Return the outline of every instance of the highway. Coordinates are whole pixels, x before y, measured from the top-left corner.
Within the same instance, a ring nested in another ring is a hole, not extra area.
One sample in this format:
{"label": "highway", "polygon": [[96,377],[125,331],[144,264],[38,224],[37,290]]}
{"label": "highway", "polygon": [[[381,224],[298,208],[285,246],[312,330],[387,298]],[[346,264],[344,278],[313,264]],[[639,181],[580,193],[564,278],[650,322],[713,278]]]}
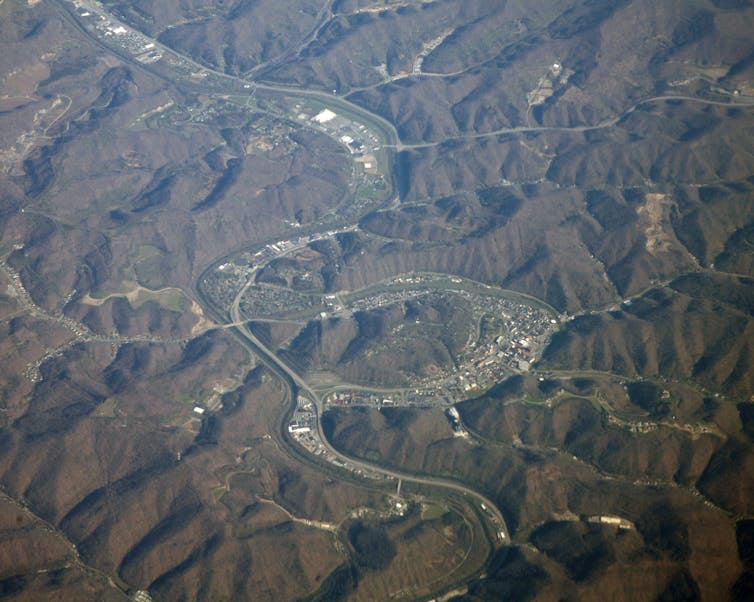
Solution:
{"label": "highway", "polygon": [[[324,435],[321,424],[322,401],[313,389],[294,371],[262,343],[246,326],[240,314],[240,300],[253,279],[253,274],[234,300],[230,312],[230,323],[236,325],[235,330],[250,343],[252,351],[266,364],[277,368],[276,372],[284,374],[289,382],[311,399],[316,410],[316,422],[318,435],[325,446],[333,455],[354,466],[408,483],[412,483],[451,490],[468,497],[487,510],[483,513],[491,523],[490,533],[502,533],[504,542],[509,542],[509,532],[504,519],[496,504],[481,494],[460,483],[445,479],[419,476],[371,464],[345,455],[331,446]],[[362,122],[378,127],[387,147],[400,146],[400,140],[395,126],[386,120],[344,99],[322,91],[301,89],[253,82],[256,89],[279,94],[315,99],[326,103],[330,108],[344,110],[353,116],[360,117]],[[97,44],[117,53],[120,57],[147,70],[149,66],[137,62],[130,53],[117,51],[92,34],[70,11],[70,4],[64,0],[55,0],[71,22]],[[211,69],[163,45],[153,38],[147,39],[164,52],[179,56],[198,70],[212,73],[219,78],[245,86],[252,82]],[[113,23],[125,26],[118,18],[108,12],[108,17]],[[490,536],[493,547],[500,542],[495,537]],[[292,402],[295,403],[295,395],[291,394]],[[104,10],[97,4],[98,12]]]}
{"label": "highway", "polygon": [[[594,125],[563,127],[540,126],[503,128],[489,132],[461,134],[441,141],[403,144],[394,124],[342,97],[323,91],[257,82],[251,77],[238,77],[215,70],[184,55],[139,32],[141,36],[166,56],[174,57],[185,65],[189,65],[198,72],[212,75],[213,81],[212,91],[236,95],[249,94],[250,87],[271,94],[319,101],[331,109],[345,113],[371,128],[382,138],[383,146],[396,152],[406,150],[428,148],[456,139],[480,139],[501,135],[534,132],[584,132],[613,127],[641,106],[650,102],[678,100],[730,107],[754,107],[754,100],[746,98],[725,102],[680,95],[657,96],[639,101],[615,117]],[[307,381],[282,360],[250,331],[240,311],[241,299],[253,281],[254,272],[233,300],[226,325],[234,329],[245,342],[247,348],[284,380],[290,391],[291,403],[295,404],[297,391],[312,401],[316,416],[316,429],[321,442],[331,454],[350,465],[394,479],[442,489],[463,495],[484,509],[483,514],[490,524],[491,542],[495,545],[509,542],[509,534],[504,518],[495,503],[480,493],[455,480],[416,475],[366,462],[346,455],[335,449],[325,437],[322,428],[323,401]],[[97,44],[137,67],[180,85],[187,85],[195,88],[200,85],[179,73],[166,74],[165,61],[161,61],[161,70],[136,60],[132,52],[118,46],[115,36],[103,40],[84,24],[69,0],[53,0],[67,21]],[[90,0],[81,3],[96,13],[105,15],[113,24],[132,29],[106,10],[101,3]],[[316,19],[317,26],[326,18],[333,3],[325,2]],[[197,285],[195,289],[200,298],[208,305]],[[503,534],[502,543],[493,534],[499,532]],[[307,36],[316,35],[316,26]],[[392,168],[386,175],[392,179]]]}
{"label": "highway", "polygon": [[[490,533],[503,533],[502,542],[491,538],[493,546],[509,542],[509,532],[503,516],[494,502],[480,493],[458,482],[446,479],[414,475],[410,473],[384,467],[345,455],[332,446],[323,433],[321,421],[323,406],[321,398],[303,378],[292,369],[250,331],[245,324],[240,311],[241,300],[247,289],[253,282],[253,271],[246,284],[235,297],[229,313],[231,322],[238,325],[236,330],[251,343],[256,352],[267,365],[273,364],[302,393],[312,401],[315,409],[317,434],[328,451],[345,462],[367,471],[374,472],[405,482],[451,490],[467,497],[474,501],[482,508],[487,519],[491,524]],[[296,395],[292,395],[294,404]]]}
{"label": "highway", "polygon": [[[492,550],[512,543],[504,516],[493,499],[460,481],[466,475],[458,475],[458,479],[419,474],[370,462],[345,454],[334,447],[326,437],[322,421],[325,406],[322,393],[308,382],[306,374],[300,374],[253,333],[248,325],[250,318],[241,314],[241,301],[254,282],[255,270],[234,297],[226,316],[212,310],[199,285],[205,274],[237,252],[226,249],[223,259],[216,259],[205,268],[197,267],[200,274],[194,285],[194,293],[209,314],[219,319],[217,328],[227,329],[253,357],[266,366],[281,381],[285,412],[277,415],[270,431],[276,442],[298,460],[351,480],[357,480],[356,470],[383,476],[386,481],[377,481],[378,485],[388,487],[394,480],[399,497],[402,486],[411,484],[432,490],[432,495],[462,501],[481,521]],[[206,84],[188,78],[180,69],[172,71],[166,60],[154,65],[141,63],[128,49],[119,47],[117,37],[103,38],[85,24],[69,0],[50,0],[69,24],[99,47],[138,69],[193,92],[200,90],[216,97],[227,94],[235,98],[252,97],[255,92],[265,93],[264,98],[304,99],[317,102],[367,126],[377,136],[391,163],[398,152],[433,148],[450,141],[477,141],[499,136],[554,132],[580,134],[619,126],[623,120],[650,103],[678,101],[730,108],[754,108],[754,98],[742,96],[725,101],[675,94],[653,96],[616,109],[622,113],[591,125],[506,127],[484,132],[467,131],[435,141],[402,141],[395,124],[343,97],[325,91],[259,82],[254,76],[262,77],[267,68],[284,62],[290,55],[286,53],[256,67],[243,76],[234,76],[211,68],[160,43],[157,39],[144,36],[157,49],[202,73],[211,74]],[[37,305],[21,283],[18,274],[1,257],[0,272],[8,281],[8,287],[19,309],[4,320],[22,313],[70,331],[71,335],[59,348],[51,349],[35,364],[36,375],[42,362],[78,342],[119,345],[129,343],[180,344],[195,337],[170,338],[151,335],[123,336],[96,333],[82,323]],[[345,463],[345,467],[326,462],[324,458],[310,453],[286,433],[289,411],[296,407],[298,394],[312,401],[316,436],[330,456]],[[70,564],[98,578],[109,579],[107,575],[86,564],[62,531],[36,517],[42,526],[70,548]],[[311,30],[304,39],[304,43],[316,37],[319,28],[331,16],[334,0],[324,0]],[[669,481],[647,480],[644,485],[672,487],[703,498],[696,488]],[[337,531],[337,526],[296,517],[280,506],[292,521],[327,531]],[[630,484],[630,479],[617,473],[610,474],[587,462],[560,451],[594,471],[603,479],[621,479]],[[548,373],[554,376],[615,375],[594,371],[553,371]],[[67,114],[72,104],[71,97],[61,97],[67,104],[44,130],[45,134]],[[619,300],[624,302],[639,298],[649,290],[670,285],[673,279],[655,283],[634,295]],[[122,23],[98,2],[84,0],[116,25]],[[394,171],[390,166],[384,173],[391,190],[395,192]],[[535,298],[517,292],[522,297],[545,307],[556,316],[559,312]],[[249,249],[249,241],[227,241],[241,249]],[[612,417],[612,408],[602,400],[596,399],[600,407]],[[472,433],[483,444],[492,446],[501,444]],[[685,426],[655,422],[656,427],[681,429]],[[268,112],[276,117],[281,114],[273,107]],[[18,505],[21,512],[32,512],[24,505]],[[704,502],[724,513],[708,499]],[[351,390],[359,386],[341,385]],[[19,504],[2,494],[3,499]],[[312,228],[323,229],[320,222]],[[592,313],[584,311],[571,317]],[[421,74],[425,77],[436,77],[432,74]],[[393,207],[401,204],[396,198]]]}
{"label": "highway", "polygon": [[[429,148],[454,140],[474,140],[508,134],[520,134],[540,132],[587,132],[613,127],[644,104],[659,101],[686,101],[715,106],[734,107],[754,107],[754,100],[750,97],[735,97],[729,102],[676,94],[662,95],[642,99],[614,117],[593,125],[569,126],[526,126],[503,128],[487,132],[461,134],[444,138],[439,141],[412,143],[403,143],[394,124],[377,114],[367,110],[343,97],[323,91],[258,82],[251,78],[238,77],[208,67],[140,32],[142,37],[164,53],[171,55],[192,66],[199,72],[207,73],[231,85],[230,93],[238,94],[252,86],[258,91],[264,91],[287,96],[313,99],[324,103],[330,108],[344,111],[360,118],[362,122],[374,126],[384,140],[384,147],[398,151]],[[80,22],[69,0],[52,0],[58,5],[66,20],[98,45],[116,54],[123,59],[162,78],[166,77],[163,72],[157,72],[147,64],[137,61],[133,55],[114,44],[105,43]],[[132,29],[103,8],[98,1],[81,2],[95,12],[106,14],[111,23]],[[173,83],[189,83],[176,76]],[[320,16],[329,8],[326,3]]]}
{"label": "highway", "polygon": [[[387,145],[400,145],[400,139],[395,126],[387,120],[341,97],[323,91],[257,82],[252,78],[247,79],[222,72],[197,62],[191,58],[178,52],[141,32],[139,32],[142,37],[163,53],[178,57],[182,61],[194,67],[197,71],[211,74],[220,80],[232,84],[228,92],[239,95],[251,85],[259,91],[264,91],[282,95],[313,99],[326,103],[331,108],[338,109],[359,117],[363,122],[376,126]],[[70,0],[53,0],[66,20],[98,45],[117,55],[124,60],[163,79],[167,79],[163,71],[158,72],[149,65],[137,61],[134,55],[112,43],[106,43],[91,32],[89,28],[82,24]],[[104,8],[101,3],[90,0],[80,3],[94,13],[103,14],[116,26],[121,26],[129,30],[133,29]],[[176,76],[172,81],[177,84],[195,83],[186,81]],[[116,38],[110,37],[110,41],[115,42]]]}

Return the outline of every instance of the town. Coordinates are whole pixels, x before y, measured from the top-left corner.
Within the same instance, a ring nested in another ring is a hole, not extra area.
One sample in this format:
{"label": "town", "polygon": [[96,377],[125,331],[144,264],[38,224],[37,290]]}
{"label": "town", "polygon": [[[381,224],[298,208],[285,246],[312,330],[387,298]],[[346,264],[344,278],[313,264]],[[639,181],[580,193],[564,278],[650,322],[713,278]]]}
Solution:
{"label": "town", "polygon": [[[456,365],[444,373],[416,379],[407,387],[379,392],[368,387],[339,386],[325,397],[325,403],[332,406],[363,405],[379,408],[396,406],[431,407],[450,405],[482,393],[495,383],[512,374],[529,371],[559,324],[558,319],[543,309],[501,296],[486,294],[457,277],[443,279],[436,275],[401,276],[392,281],[394,285],[423,285],[423,290],[402,289],[359,298],[352,303],[348,302],[349,295],[338,295],[347,305],[340,310],[344,312],[368,311],[385,306],[431,295],[450,298],[468,308],[472,315],[472,322],[479,324],[477,330],[470,332],[460,354],[455,359]],[[475,291],[431,287],[449,283],[470,288]],[[394,347],[400,346],[400,340],[391,340],[389,344]]]}
{"label": "town", "polygon": [[[559,316],[553,311],[509,291],[444,274],[418,273],[401,275],[359,291],[299,291],[287,286],[254,281],[255,276],[274,259],[281,258],[305,247],[314,241],[329,238],[346,231],[356,231],[358,225],[319,234],[305,235],[268,244],[254,252],[249,251],[232,261],[226,261],[205,276],[203,288],[218,306],[227,309],[239,295],[241,315],[248,320],[296,320],[301,322],[339,317],[347,318],[359,312],[368,312],[416,300],[447,303],[468,314],[469,332],[465,333],[466,343],[453,359],[454,365],[443,374],[411,380],[410,386],[414,393],[405,403],[418,406],[444,404],[451,404],[482,392],[503,378],[515,373],[529,371],[553,333],[559,326]],[[401,336],[409,338],[418,325],[395,335],[388,344],[401,347]]]}
{"label": "town", "polygon": [[[227,310],[239,292],[254,276],[259,269],[272,260],[303,248],[316,241],[331,238],[340,233],[358,231],[358,224],[328,231],[322,233],[304,234],[294,238],[275,241],[255,250],[246,251],[232,260],[227,260],[206,274],[202,282],[202,288],[217,306]],[[286,308],[285,293],[281,291],[263,291],[258,294],[280,295],[280,299],[274,300],[271,305],[268,299],[261,303],[264,315],[278,314]],[[253,301],[249,301],[250,308],[254,306]],[[251,308],[249,315],[255,315]],[[253,288],[252,293],[258,290]]]}
{"label": "town", "polygon": [[[436,392],[453,399],[484,390],[503,377],[515,372],[527,372],[537,358],[558,323],[557,319],[545,310],[477,289],[463,290],[443,287],[443,281],[420,276],[398,277],[394,284],[423,284],[423,289],[406,288],[359,299],[345,308],[348,312],[368,311],[432,294],[455,297],[459,297],[472,313],[473,319],[478,325],[476,332],[469,333],[469,339],[452,370],[453,374],[437,388],[438,380],[434,378],[419,380],[413,384],[419,386],[435,386]],[[451,283],[462,285],[463,279],[452,277]],[[340,296],[348,301],[348,296]]]}

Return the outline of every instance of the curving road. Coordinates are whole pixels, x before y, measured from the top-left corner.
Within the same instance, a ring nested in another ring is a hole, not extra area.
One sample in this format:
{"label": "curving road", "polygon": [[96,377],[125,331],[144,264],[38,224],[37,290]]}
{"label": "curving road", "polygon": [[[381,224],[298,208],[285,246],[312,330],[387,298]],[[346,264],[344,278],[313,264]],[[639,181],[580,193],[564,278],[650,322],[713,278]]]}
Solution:
{"label": "curving road", "polygon": [[723,106],[728,108],[737,107],[754,107],[754,100],[744,99],[737,101],[726,102],[681,95],[660,95],[641,100],[636,103],[617,116],[593,125],[571,126],[524,126],[508,128],[502,128],[489,132],[462,134],[455,136],[449,136],[440,141],[406,144],[400,143],[393,145],[384,145],[387,147],[394,148],[399,151],[405,150],[429,148],[441,145],[449,141],[482,139],[507,134],[512,134],[542,132],[588,132],[613,127],[636,110],[641,106],[652,102],[665,101],[686,101],[715,106]]}
{"label": "curving road", "polygon": [[[328,451],[345,462],[362,469],[406,482],[452,490],[476,501],[491,524],[491,533],[501,533],[501,538],[490,537],[493,546],[509,542],[509,532],[503,516],[494,502],[480,493],[458,482],[442,478],[418,476],[410,473],[384,467],[345,455],[333,447],[323,433],[321,422],[323,407],[321,398],[304,379],[284,362],[248,329],[240,312],[241,300],[246,291],[253,283],[253,276],[256,269],[234,299],[229,313],[231,321],[237,325],[236,330],[251,343],[255,351],[268,366],[271,364],[285,375],[287,380],[312,401],[316,414],[316,427],[319,438]],[[292,395],[294,404],[296,395]]]}
{"label": "curving road", "polygon": [[[385,140],[384,147],[399,151],[435,147],[448,141],[468,139],[481,139],[498,135],[549,131],[578,132],[593,131],[612,127],[643,105],[655,101],[678,100],[725,107],[754,107],[754,100],[749,97],[735,97],[728,102],[681,95],[661,95],[640,100],[617,116],[594,125],[570,126],[524,126],[499,129],[487,132],[462,134],[451,136],[435,142],[403,143],[394,124],[383,117],[364,108],[340,96],[323,91],[258,82],[251,78],[231,75],[214,69],[198,62],[139,31],[141,36],[165,54],[171,55],[194,67],[197,71],[207,73],[232,85],[232,92],[240,93],[251,85],[257,90],[296,97],[307,98],[326,102],[329,106],[359,117],[364,122],[374,125]],[[116,54],[123,59],[162,78],[166,77],[164,73],[155,71],[150,65],[136,61],[132,54],[114,45],[105,43],[82,24],[73,10],[70,0],[52,0],[57,4],[67,21],[98,45]],[[106,13],[111,22],[131,30],[132,28],[104,9],[99,2],[89,0],[88,4],[95,6],[97,11]],[[175,77],[176,83],[187,83],[180,78]],[[327,2],[322,10],[326,10]]]}
{"label": "curving road", "polygon": [[[215,77],[232,85],[230,91],[236,94],[250,94],[247,88],[250,84],[258,90],[296,97],[308,98],[325,102],[331,107],[359,116],[363,121],[376,126],[388,145],[400,144],[400,138],[394,125],[386,119],[355,104],[342,97],[322,91],[257,82],[252,78],[248,79],[218,71],[180,53],[139,31],[140,36],[166,55],[171,55],[192,66],[199,72],[211,74]],[[165,73],[154,69],[150,64],[145,64],[136,60],[133,54],[113,44],[106,43],[81,22],[70,0],[51,0],[57,5],[66,21],[72,25],[99,46],[115,54],[124,60],[161,78],[166,79]],[[107,15],[109,21],[115,26],[121,26],[129,30],[134,29],[105,9],[100,3],[90,0],[82,6],[89,6],[92,11]],[[174,83],[190,83],[179,77],[174,77]],[[115,43],[115,37],[108,38]]]}
{"label": "curving road", "polygon": [[[317,100],[336,110],[347,113],[375,129],[384,140],[384,147],[396,151],[435,147],[450,140],[481,139],[500,135],[549,131],[584,132],[613,127],[641,106],[652,101],[678,100],[730,107],[754,107],[754,100],[744,99],[726,102],[679,95],[656,96],[639,101],[618,116],[591,126],[551,127],[546,126],[502,128],[491,132],[463,134],[435,142],[403,144],[395,125],[384,118],[338,96],[322,91],[255,82],[252,78],[237,77],[210,68],[139,32],[142,37],[167,56],[171,56],[203,73],[210,74],[219,82],[228,84],[226,92],[234,94],[249,94],[250,85],[257,90],[275,94]],[[236,331],[251,351],[286,381],[294,404],[296,389],[312,400],[316,413],[316,423],[318,434],[323,444],[333,455],[354,466],[398,480],[449,490],[464,495],[484,509],[482,513],[492,526],[491,534],[502,533],[502,538],[490,537],[493,545],[509,542],[509,533],[502,514],[492,501],[480,493],[456,481],[440,478],[420,476],[379,466],[347,456],[332,447],[322,432],[321,420],[323,405],[321,398],[306,381],[255,336],[247,327],[240,313],[241,298],[253,281],[253,272],[247,283],[236,296],[231,306],[228,326]],[[163,72],[135,60],[134,55],[112,43],[106,43],[81,22],[69,0],[53,0],[67,21],[98,45],[116,54],[122,59],[162,78],[171,79]],[[90,1],[83,4],[90,5],[100,13],[105,13],[113,24],[129,27],[103,8],[101,3]],[[319,23],[331,8],[331,2],[325,2],[318,16]],[[175,83],[197,85],[174,73],[172,79]],[[316,29],[310,35],[316,35]]]}

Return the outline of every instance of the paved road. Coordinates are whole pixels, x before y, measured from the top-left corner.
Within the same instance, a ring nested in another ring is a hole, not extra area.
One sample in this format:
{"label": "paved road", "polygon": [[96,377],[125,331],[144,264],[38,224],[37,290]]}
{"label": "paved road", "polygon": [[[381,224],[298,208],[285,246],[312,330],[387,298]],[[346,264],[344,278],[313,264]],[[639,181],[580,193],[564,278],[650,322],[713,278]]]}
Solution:
{"label": "paved road", "polygon": [[[26,502],[7,495],[4,491],[0,491],[0,500],[14,507],[18,512],[26,515],[31,528],[39,529],[50,534],[58,540],[62,546],[68,549],[69,558],[65,562],[64,568],[76,567],[96,582],[105,583],[111,588],[121,594],[124,601],[129,599],[125,588],[115,583],[111,576],[92,565],[85,562],[74,543],[68,537],[64,531],[34,512]],[[51,572],[56,570],[44,568],[36,571],[38,573]],[[27,574],[33,574],[35,571],[31,571]]]}
{"label": "paved road", "polygon": [[317,38],[322,28],[332,19],[333,15],[332,8],[335,0],[326,0],[317,15],[315,24],[303,38],[301,42],[296,48],[285,51],[280,55],[257,65],[243,74],[243,78],[249,78],[256,73],[260,72],[264,72],[298,55],[312,42]]}
{"label": "paved road", "polygon": [[613,127],[641,106],[652,102],[669,101],[686,101],[715,106],[734,107],[754,107],[754,100],[746,99],[725,102],[680,95],[662,95],[644,99],[634,104],[618,116],[593,125],[571,126],[525,126],[499,129],[489,132],[462,134],[446,137],[439,141],[408,144],[399,143],[390,147],[399,150],[405,150],[429,148],[438,146],[449,141],[482,139],[507,134],[512,134],[542,132],[588,132]]}
{"label": "paved road", "polygon": [[[403,144],[394,125],[382,117],[366,110],[344,98],[322,91],[262,83],[217,71],[180,54],[156,40],[144,36],[165,54],[176,56],[199,71],[211,74],[220,81],[228,82],[231,93],[238,94],[251,83],[257,90],[289,96],[317,100],[327,104],[330,108],[347,112],[378,130],[385,142],[384,146],[397,151],[432,147],[454,139],[478,139],[505,134],[551,131],[583,132],[612,127],[642,105],[653,101],[678,100],[730,107],[754,107],[754,102],[744,98],[738,101],[724,102],[679,95],[658,96],[642,100],[629,108],[619,116],[591,126],[553,127],[525,127],[503,128],[491,132],[462,134],[442,141],[412,144]],[[451,490],[475,500],[479,505],[487,508],[487,517],[491,518],[496,531],[502,532],[507,541],[509,535],[503,516],[492,501],[481,494],[457,482],[445,479],[420,476],[386,468],[348,457],[332,447],[324,436],[321,425],[322,401],[309,384],[268,348],[247,328],[240,313],[240,300],[254,278],[250,279],[234,300],[230,312],[230,322],[241,336],[250,344],[250,348],[267,364],[286,377],[291,387],[295,387],[312,400],[317,413],[317,430],[323,443],[331,453],[352,465],[390,477],[408,482]],[[67,20],[95,42],[141,68],[151,71],[150,66],[137,62],[131,53],[105,43],[80,24],[70,2],[66,0],[54,0],[63,11]],[[325,3],[320,18],[329,10],[329,3]],[[111,21],[117,25],[121,22],[108,12]],[[181,75],[175,78],[178,83],[188,83]],[[98,11],[104,10],[98,3]],[[161,71],[159,77],[166,77]]]}
{"label": "paved road", "polygon": [[[112,343],[146,342],[161,343],[177,343],[186,342],[196,337],[190,336],[175,338],[159,337],[151,335],[136,335],[132,336],[114,335],[107,335],[96,333],[84,324],[62,314],[55,315],[42,308],[35,303],[28,292],[20,281],[19,275],[7,265],[7,255],[0,259],[0,270],[6,277],[8,281],[8,286],[13,292],[12,297],[19,303],[21,310],[17,313],[25,313],[41,320],[55,322],[74,333],[77,341]],[[9,319],[9,315],[2,319]]]}
{"label": "paved road", "polygon": [[262,354],[265,361],[274,365],[288,377],[302,393],[312,401],[316,411],[316,426],[319,437],[325,447],[334,455],[349,464],[367,471],[374,472],[408,483],[412,483],[451,490],[462,494],[477,502],[492,525],[491,533],[499,532],[503,534],[502,542],[491,538],[493,546],[509,542],[509,532],[502,514],[495,503],[480,493],[460,483],[446,479],[420,476],[405,472],[387,468],[347,456],[336,449],[329,443],[322,430],[321,420],[323,407],[322,400],[307,382],[284,362],[249,330],[244,323],[240,310],[241,299],[253,281],[253,272],[247,283],[235,297],[229,313],[232,323],[239,324],[237,330],[252,343],[258,354]]}
{"label": "paved road", "polygon": [[[256,82],[251,78],[247,79],[215,70],[188,57],[161,43],[156,39],[139,32],[144,38],[154,45],[155,49],[167,54],[176,56],[199,71],[209,73],[221,80],[232,84],[231,93],[238,94],[249,85],[253,85],[258,90],[271,92],[289,96],[307,98],[326,102],[330,108],[343,110],[360,117],[362,121],[377,126],[387,145],[400,144],[400,138],[394,125],[379,115],[366,110],[342,97],[322,91]],[[131,53],[113,44],[108,44],[92,33],[86,26],[81,23],[70,0],[53,0],[61,10],[66,20],[98,45],[113,52],[126,61],[155,74],[159,77],[166,78],[163,72],[156,73],[149,65],[137,61]],[[122,26],[129,30],[133,29],[98,4],[88,2],[83,5],[89,5],[93,12],[105,13],[114,26]],[[175,80],[178,83],[190,83],[178,76]]]}

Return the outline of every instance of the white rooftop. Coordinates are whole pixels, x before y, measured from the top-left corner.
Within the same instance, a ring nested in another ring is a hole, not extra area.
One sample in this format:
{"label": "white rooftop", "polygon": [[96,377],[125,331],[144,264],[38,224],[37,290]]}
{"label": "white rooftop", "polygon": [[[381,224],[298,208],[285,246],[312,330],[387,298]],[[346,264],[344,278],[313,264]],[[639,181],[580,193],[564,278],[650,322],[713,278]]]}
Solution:
{"label": "white rooftop", "polygon": [[325,109],[322,111],[312,119],[320,124],[328,122],[335,118],[337,114],[328,109]]}

